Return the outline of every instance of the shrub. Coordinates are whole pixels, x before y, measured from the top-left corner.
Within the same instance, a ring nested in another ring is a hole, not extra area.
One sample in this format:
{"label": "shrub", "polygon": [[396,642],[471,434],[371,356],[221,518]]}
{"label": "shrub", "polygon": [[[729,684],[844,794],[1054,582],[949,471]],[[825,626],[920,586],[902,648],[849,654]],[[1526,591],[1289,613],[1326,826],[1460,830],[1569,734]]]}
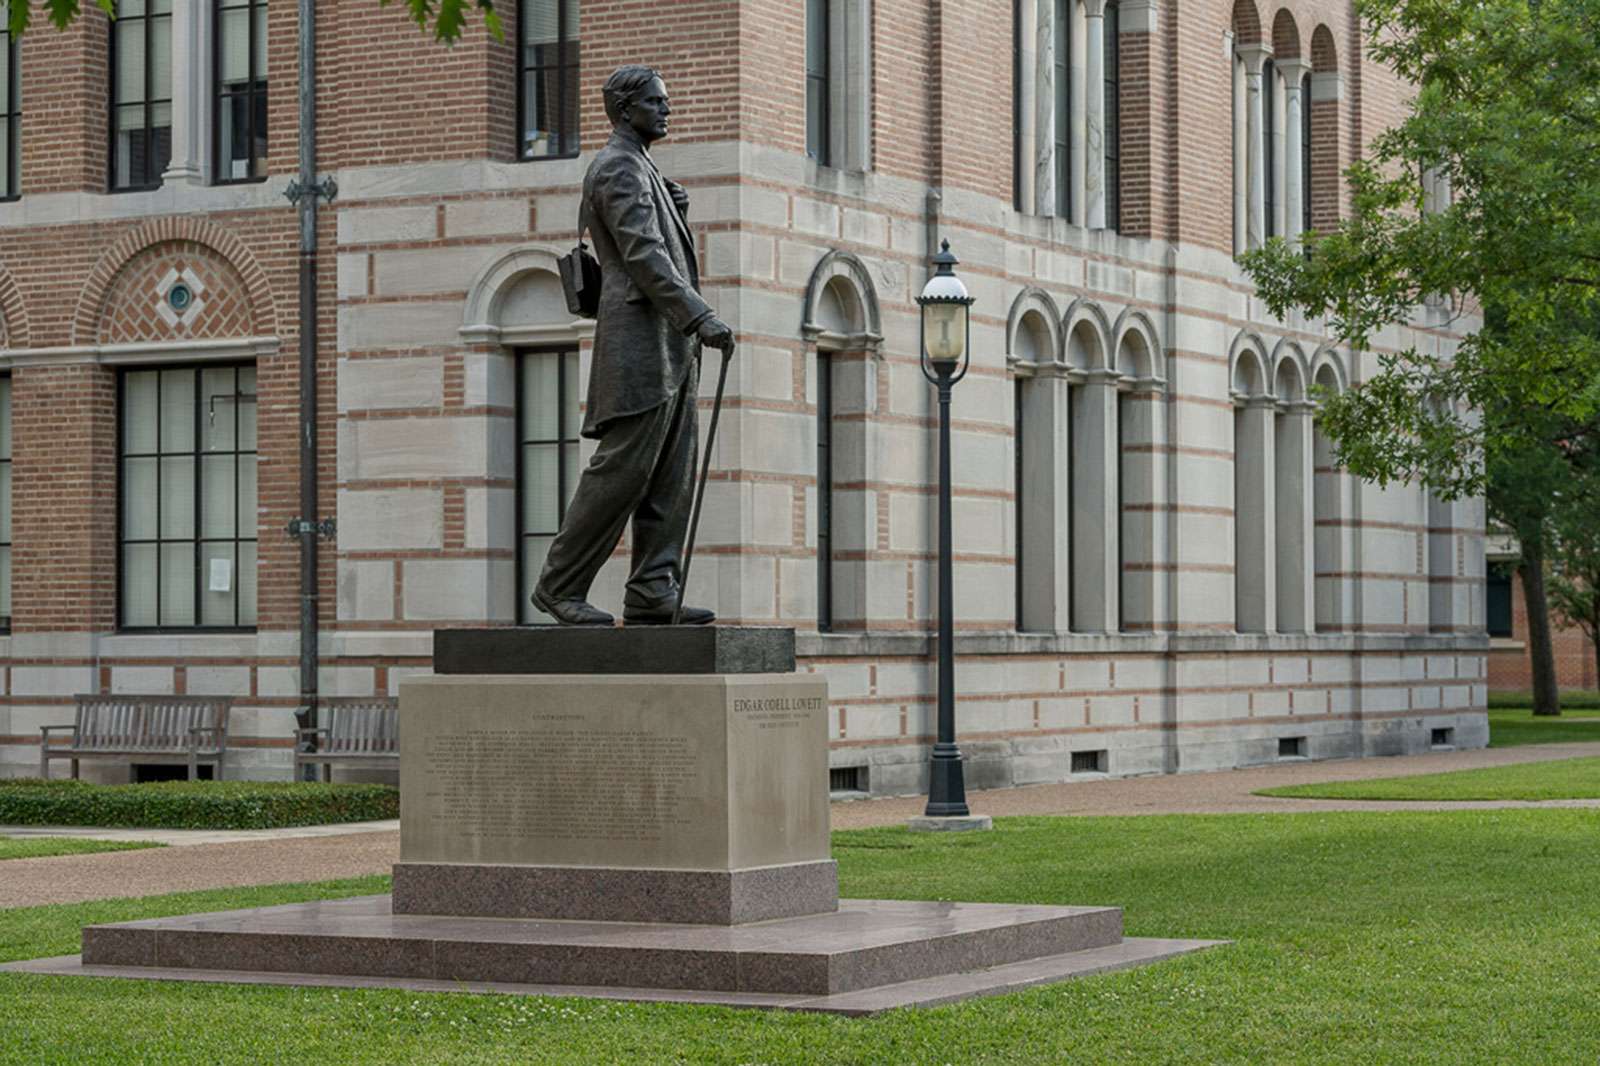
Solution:
{"label": "shrub", "polygon": [[[1600,709],[1600,693],[1592,690],[1562,690],[1559,696],[1560,707],[1564,710],[1587,710]],[[1505,692],[1495,691],[1488,694],[1488,705],[1490,709],[1526,709],[1531,708],[1533,701],[1531,692],[1509,691]]]}
{"label": "shrub", "polygon": [[259,829],[397,818],[400,794],[392,785],[352,783],[170,781],[127,785],[102,785],[76,780],[19,779],[0,782],[0,824],[186,829]]}

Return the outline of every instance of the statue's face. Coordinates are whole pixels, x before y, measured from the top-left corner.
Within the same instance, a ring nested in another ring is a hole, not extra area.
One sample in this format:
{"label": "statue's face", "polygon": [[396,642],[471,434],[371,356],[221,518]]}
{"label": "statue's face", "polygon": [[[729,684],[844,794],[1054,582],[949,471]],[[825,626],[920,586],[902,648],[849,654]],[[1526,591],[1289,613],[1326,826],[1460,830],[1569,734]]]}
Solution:
{"label": "statue's face", "polygon": [[651,79],[650,83],[629,106],[626,120],[647,144],[664,137],[668,131],[668,118],[671,112],[668,95],[662,80],[658,77]]}

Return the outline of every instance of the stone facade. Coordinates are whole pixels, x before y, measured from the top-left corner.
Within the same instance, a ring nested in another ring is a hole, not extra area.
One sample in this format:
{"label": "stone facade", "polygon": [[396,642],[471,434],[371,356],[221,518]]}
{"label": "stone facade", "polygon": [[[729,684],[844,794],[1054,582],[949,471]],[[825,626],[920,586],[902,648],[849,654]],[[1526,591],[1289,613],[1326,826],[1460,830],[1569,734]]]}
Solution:
{"label": "stone facade", "polygon": [[[974,296],[971,371],[954,396],[958,722],[972,787],[1060,780],[1074,772],[1128,774],[1229,767],[1273,759],[1391,753],[1486,742],[1482,504],[1440,505],[1413,488],[1361,485],[1334,469],[1316,427],[1312,384],[1348,389],[1373,372],[1379,353],[1413,344],[1447,355],[1457,338],[1437,308],[1357,356],[1330,344],[1321,322],[1271,319],[1234,262],[1233,51],[1309,58],[1310,218],[1323,227],[1345,210],[1336,175],[1403,108],[1404,92],[1364,54],[1350,4],[1297,0],[1278,10],[1126,0],[1119,7],[1117,225],[1092,229],[1083,213],[1021,212],[1013,175],[1012,25],[1000,0],[831,0],[837,25],[858,44],[837,97],[839,168],[806,156],[804,5],[793,0],[683,0],[579,0],[581,157],[517,162],[515,49],[475,27],[452,49],[425,40],[399,9],[356,0],[319,9],[319,155],[341,192],[323,215],[319,379],[322,507],[340,529],[319,573],[324,695],[394,693],[401,676],[427,671],[434,627],[516,623],[522,572],[518,485],[531,477],[518,432],[520,351],[575,348],[582,378],[590,329],[565,313],[553,262],[573,242],[582,171],[606,132],[598,86],[618,62],[657,65],[674,95],[673,135],[656,151],[663,170],[688,187],[707,297],[739,334],[692,581],[693,595],[731,622],[795,626],[804,668],[828,676],[831,762],[876,794],[920,789],[933,728],[934,406],[919,367],[916,305],[931,248],[947,237]],[[23,43],[22,198],[0,205],[0,314],[13,395],[13,610],[0,652],[0,770],[27,772],[40,724],[68,721],[74,691],[223,692],[236,695],[234,766],[253,776],[287,776],[297,688],[298,551],[282,530],[297,511],[296,215],[282,197],[295,160],[293,7],[271,5],[267,179],[259,184],[209,185],[206,62],[176,63],[174,97],[196,94],[161,189],[106,194],[106,19],[93,9],[67,34],[36,28]],[[119,378],[129,366],[251,362],[258,387],[256,626],[242,632],[119,628]],[[160,287],[188,270],[202,304],[174,321],[160,311]],[[594,597],[613,610],[620,603],[621,559],[605,570]],[[180,25],[206,26],[201,0],[174,0]],[[831,568],[819,579],[818,518],[825,509]],[[1072,129],[1104,159],[1089,113]],[[832,457],[819,502],[819,434]]]}

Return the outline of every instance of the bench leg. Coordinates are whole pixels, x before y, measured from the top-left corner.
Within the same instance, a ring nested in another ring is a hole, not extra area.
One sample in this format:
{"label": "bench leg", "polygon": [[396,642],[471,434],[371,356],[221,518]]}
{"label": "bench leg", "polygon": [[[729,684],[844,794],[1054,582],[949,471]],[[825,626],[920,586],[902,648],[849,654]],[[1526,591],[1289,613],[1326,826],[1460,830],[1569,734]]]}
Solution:
{"label": "bench leg", "polygon": [[75,780],[79,779],[80,775],[80,761],[76,758],[70,759],[71,765],[71,777]]}
{"label": "bench leg", "polygon": [[49,760],[47,750],[42,746],[41,750],[39,767],[40,767],[39,777],[42,779],[48,779],[49,775]]}
{"label": "bench leg", "polygon": [[198,775],[198,762],[195,754],[191,751],[188,758],[187,769],[187,780],[192,781],[196,779]]}
{"label": "bench leg", "polygon": [[332,763],[324,763],[322,767],[322,779],[324,783],[331,783],[332,777]]}

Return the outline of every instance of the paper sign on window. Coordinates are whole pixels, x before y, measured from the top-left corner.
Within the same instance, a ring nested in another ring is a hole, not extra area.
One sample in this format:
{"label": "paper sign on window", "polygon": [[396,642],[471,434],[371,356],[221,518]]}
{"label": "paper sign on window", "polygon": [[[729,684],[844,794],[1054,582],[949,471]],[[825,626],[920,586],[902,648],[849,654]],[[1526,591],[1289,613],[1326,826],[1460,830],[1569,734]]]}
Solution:
{"label": "paper sign on window", "polygon": [[231,560],[224,558],[214,558],[210,561],[209,592],[226,592],[231,591]]}

